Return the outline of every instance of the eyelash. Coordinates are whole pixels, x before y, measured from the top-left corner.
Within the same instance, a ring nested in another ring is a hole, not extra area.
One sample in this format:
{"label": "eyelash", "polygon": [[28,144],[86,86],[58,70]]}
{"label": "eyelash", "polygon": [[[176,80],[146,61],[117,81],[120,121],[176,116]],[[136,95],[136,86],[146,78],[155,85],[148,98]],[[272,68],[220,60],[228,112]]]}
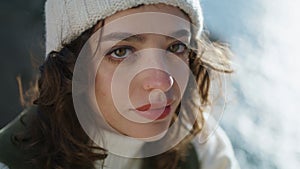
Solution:
{"label": "eyelash", "polygon": [[[172,53],[176,53],[174,54],[180,55],[186,52],[188,48],[187,45],[182,42],[176,42],[172,44],[168,47],[168,50]],[[177,53],[175,52],[171,52],[170,49],[173,45],[174,47],[176,45],[181,45],[182,48],[183,46],[183,51]]]}
{"label": "eyelash", "polygon": [[118,63],[122,61],[122,60],[126,58],[127,57],[122,58],[118,58],[111,55],[114,54],[116,52],[118,51],[116,50],[125,49],[126,49],[126,52],[129,50],[133,51],[131,52],[134,53],[134,48],[130,46],[117,46],[113,48],[106,54],[106,55],[109,61],[113,62],[114,63]]}
{"label": "eyelash", "polygon": [[[129,46],[117,46],[113,48],[106,54],[106,55],[109,61],[113,62],[114,63],[118,63],[120,62],[127,57],[128,57],[128,56],[120,58],[113,56],[112,55],[119,50],[123,50],[125,49],[127,53],[129,49],[132,52],[130,53],[134,53],[135,49],[133,47]],[[173,53],[177,55],[181,55],[185,53],[188,49],[187,45],[182,42],[178,41],[179,42],[176,42],[172,44],[167,48],[168,52]],[[175,52],[170,51],[172,46],[176,46],[174,45],[180,45],[182,46],[179,46],[184,48],[183,51],[177,53]]]}

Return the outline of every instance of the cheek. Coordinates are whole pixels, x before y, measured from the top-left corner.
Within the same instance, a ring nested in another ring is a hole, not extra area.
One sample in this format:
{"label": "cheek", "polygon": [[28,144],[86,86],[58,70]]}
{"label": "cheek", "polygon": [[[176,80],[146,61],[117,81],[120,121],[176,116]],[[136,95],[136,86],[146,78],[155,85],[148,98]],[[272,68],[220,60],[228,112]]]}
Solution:
{"label": "cheek", "polygon": [[109,77],[108,77],[104,75],[99,75],[99,73],[97,73],[95,84],[95,88],[96,96],[100,98],[104,96],[107,96],[108,94],[108,90],[109,92],[108,87],[109,85],[106,84],[109,83],[109,79],[110,81]]}
{"label": "cheek", "polygon": [[101,64],[98,69],[95,80],[95,93],[97,100],[98,104],[104,103],[108,102],[108,99],[111,98],[111,85],[113,73],[114,72],[112,68],[109,66],[104,65],[106,64]]}
{"label": "cheek", "polygon": [[95,83],[95,92],[97,99],[98,100],[103,97],[106,97],[108,95],[107,90],[108,92],[107,86],[105,82],[105,78],[102,77],[97,75]]}

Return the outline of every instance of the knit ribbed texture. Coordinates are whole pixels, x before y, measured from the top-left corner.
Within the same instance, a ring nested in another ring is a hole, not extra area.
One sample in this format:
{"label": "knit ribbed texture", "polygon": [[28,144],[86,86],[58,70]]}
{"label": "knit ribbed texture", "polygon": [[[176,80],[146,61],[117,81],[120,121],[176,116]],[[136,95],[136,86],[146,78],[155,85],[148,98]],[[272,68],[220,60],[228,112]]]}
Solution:
{"label": "knit ribbed texture", "polygon": [[184,11],[188,14],[192,22],[197,28],[196,33],[199,34],[202,30],[203,21],[202,12],[199,0],[47,0],[45,5],[46,25],[46,54],[52,51],[58,51],[62,49],[63,45],[67,44],[78,37],[81,33],[95,25],[99,20],[104,19],[109,16],[119,11],[125,10],[139,5],[156,4],[161,3],[178,7]]}

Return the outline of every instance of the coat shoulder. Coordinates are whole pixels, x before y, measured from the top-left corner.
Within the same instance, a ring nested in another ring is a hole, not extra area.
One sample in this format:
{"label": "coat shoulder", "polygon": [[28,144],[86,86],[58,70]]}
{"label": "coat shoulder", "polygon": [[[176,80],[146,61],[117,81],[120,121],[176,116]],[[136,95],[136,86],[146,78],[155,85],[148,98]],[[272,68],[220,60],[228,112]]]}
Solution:
{"label": "coat shoulder", "polygon": [[29,162],[30,154],[22,149],[16,144],[15,139],[18,134],[26,133],[31,120],[36,113],[37,111],[37,106],[33,106],[24,110],[12,121],[3,128],[0,131],[0,169],[1,169],[5,166],[10,168],[11,169],[21,168],[25,169],[28,168],[32,168],[32,167]]}

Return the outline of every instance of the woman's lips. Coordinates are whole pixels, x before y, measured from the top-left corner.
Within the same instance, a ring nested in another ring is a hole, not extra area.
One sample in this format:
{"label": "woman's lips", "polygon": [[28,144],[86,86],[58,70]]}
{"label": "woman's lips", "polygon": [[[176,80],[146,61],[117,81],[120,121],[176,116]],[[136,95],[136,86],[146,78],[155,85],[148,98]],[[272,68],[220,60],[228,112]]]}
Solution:
{"label": "woman's lips", "polygon": [[153,120],[159,120],[163,119],[169,115],[171,111],[171,105],[169,104],[163,106],[161,105],[146,104],[146,105],[141,106],[137,108],[136,109],[136,113],[148,119]]}
{"label": "woman's lips", "polygon": [[140,107],[136,108],[136,110],[141,111],[147,111],[149,108],[150,110],[151,104],[147,104],[145,105],[144,105]]}

